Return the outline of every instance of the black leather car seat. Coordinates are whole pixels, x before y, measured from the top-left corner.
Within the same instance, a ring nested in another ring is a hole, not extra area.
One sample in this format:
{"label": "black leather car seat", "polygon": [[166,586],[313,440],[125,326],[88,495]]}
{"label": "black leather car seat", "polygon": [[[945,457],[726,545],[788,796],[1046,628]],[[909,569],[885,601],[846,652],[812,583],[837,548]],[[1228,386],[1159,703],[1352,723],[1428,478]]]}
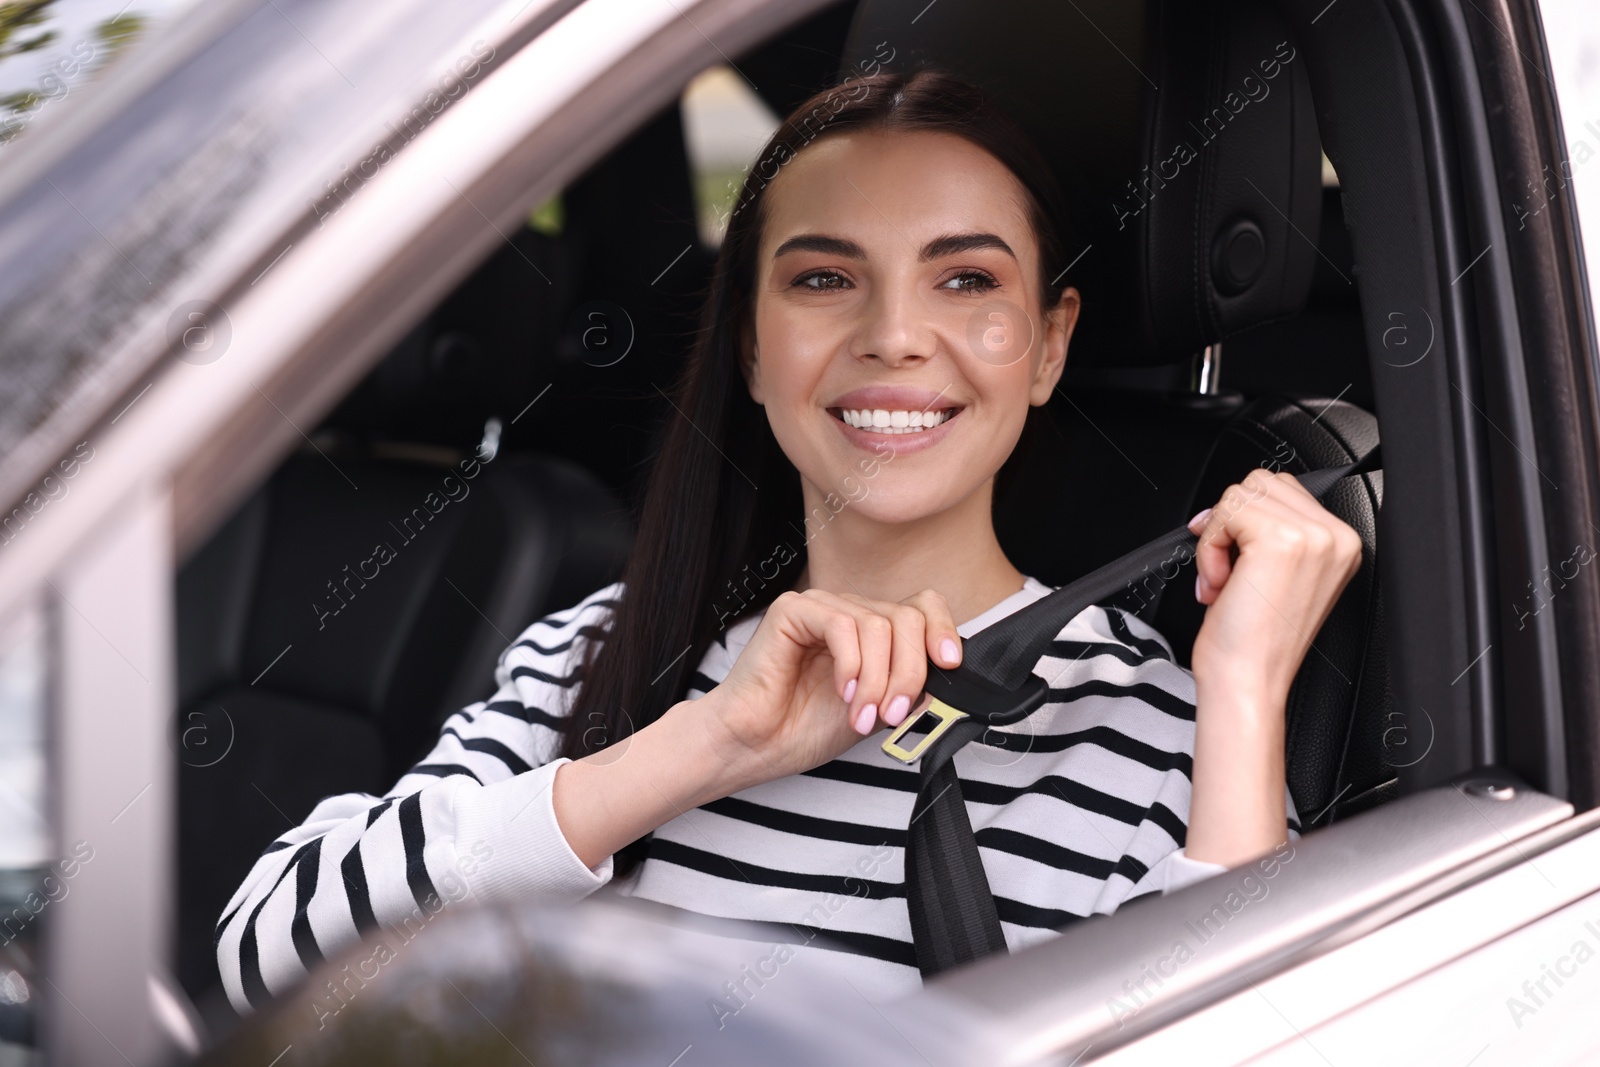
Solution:
{"label": "black leather car seat", "polygon": [[[1025,440],[998,479],[995,514],[1002,545],[1022,570],[1058,586],[1181,524],[1258,465],[1298,473],[1352,458],[1377,442],[1377,419],[1349,402],[1281,392],[1281,381],[1294,378],[1295,347],[1279,347],[1272,391],[1253,397],[1229,389],[1223,341],[1265,324],[1292,324],[1323,262],[1317,246],[1323,201],[1319,147],[1307,73],[1287,27],[1264,0],[1084,0],[1078,4],[926,5],[916,0],[863,0],[840,68],[845,78],[892,49],[891,71],[929,62],[950,69],[991,92],[1040,147],[1064,186],[1069,213],[1067,281],[1082,292],[1083,310],[1057,397],[1031,416]],[[1385,740],[1391,706],[1376,565],[1381,473],[1342,486],[1326,505],[1363,535],[1363,567],[1318,635],[1289,696],[1287,774],[1302,826],[1321,825],[1393,795],[1396,779]],[[1193,601],[1193,564],[1164,586],[1128,593],[1118,604],[1156,625],[1185,666],[1204,611]],[[1340,362],[1362,381],[1367,354],[1357,346],[1321,359],[1312,381],[1325,381]],[[1340,308],[1360,314],[1353,297]]]}

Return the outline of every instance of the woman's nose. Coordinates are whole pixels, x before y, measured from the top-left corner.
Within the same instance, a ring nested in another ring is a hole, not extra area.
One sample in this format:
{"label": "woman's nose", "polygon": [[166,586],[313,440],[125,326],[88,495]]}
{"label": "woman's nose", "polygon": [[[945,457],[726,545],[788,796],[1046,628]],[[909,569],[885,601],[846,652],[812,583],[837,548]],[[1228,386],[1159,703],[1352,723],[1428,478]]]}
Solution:
{"label": "woman's nose", "polygon": [[857,358],[873,357],[891,366],[905,362],[932,358],[937,341],[929,316],[929,311],[912,286],[879,286],[863,305],[864,320],[858,333]]}

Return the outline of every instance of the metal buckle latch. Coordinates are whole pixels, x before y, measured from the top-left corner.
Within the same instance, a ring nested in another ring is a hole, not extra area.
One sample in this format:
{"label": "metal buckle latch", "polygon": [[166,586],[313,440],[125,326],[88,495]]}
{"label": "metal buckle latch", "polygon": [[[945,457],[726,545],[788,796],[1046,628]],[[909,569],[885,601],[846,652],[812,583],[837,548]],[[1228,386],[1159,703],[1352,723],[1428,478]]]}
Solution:
{"label": "metal buckle latch", "polygon": [[[969,715],[934,696],[927,707],[903,721],[882,744],[883,751],[893,758],[908,764],[916,760],[957,721]],[[937,716],[940,721],[909,750],[899,744],[900,740],[916,723],[929,714]]]}

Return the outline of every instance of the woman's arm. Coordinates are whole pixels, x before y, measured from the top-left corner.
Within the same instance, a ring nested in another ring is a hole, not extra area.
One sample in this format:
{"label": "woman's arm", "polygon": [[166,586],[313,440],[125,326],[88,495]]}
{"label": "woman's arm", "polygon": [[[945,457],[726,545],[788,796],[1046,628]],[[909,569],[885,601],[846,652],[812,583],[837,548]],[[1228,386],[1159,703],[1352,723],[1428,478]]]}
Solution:
{"label": "woman's arm", "polygon": [[1196,733],[1188,834],[1184,854],[1189,858],[1234,867],[1267,852],[1286,838],[1284,745],[1286,699],[1253,692],[1247,683],[1213,689],[1219,681],[1202,682],[1197,675]]}
{"label": "woman's arm", "polygon": [[[691,809],[736,791],[724,763],[715,759],[701,727],[694,721],[696,712],[687,706],[701,701],[684,701],[670,709],[663,717],[608,748],[560,767],[554,778],[552,797],[554,817],[572,850],[586,866],[596,867],[624,846]],[[710,702],[697,709],[701,715],[713,714],[715,690],[700,700]]]}
{"label": "woman's arm", "polygon": [[359,793],[324,798],[301,825],[280,836],[257,861],[218,922],[218,967],[230,999],[240,1011],[261,1006],[272,994],[298,981],[309,969],[374,926],[390,928],[406,941],[446,904],[472,896],[495,898],[514,893],[525,899],[565,902],[587,895],[610,878],[609,862],[593,869],[579,861],[564,841],[549,808],[551,781],[564,763],[550,760],[559,742],[560,719],[577,685],[571,666],[581,649],[580,630],[604,623],[619,587],[611,586],[530,626],[500,657],[495,695],[449,716],[432,751],[382,798]]}
{"label": "woman's arm", "polygon": [[1289,474],[1257,469],[1226,491],[1216,506],[1190,520],[1198,535],[1196,599],[1209,606],[1191,656],[1197,699],[1193,788],[1185,854],[1193,859],[1235,866],[1267,852],[1285,839],[1284,720],[1288,691],[1318,631],[1361,562],[1362,542],[1356,531],[1328,511]]}

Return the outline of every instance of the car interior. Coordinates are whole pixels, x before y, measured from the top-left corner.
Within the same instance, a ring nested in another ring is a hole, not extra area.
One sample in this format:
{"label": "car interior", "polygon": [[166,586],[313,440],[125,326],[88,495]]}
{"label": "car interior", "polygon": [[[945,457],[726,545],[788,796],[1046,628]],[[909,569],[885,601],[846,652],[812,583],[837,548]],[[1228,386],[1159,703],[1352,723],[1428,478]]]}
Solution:
{"label": "car interior", "polygon": [[[227,1011],[213,959],[213,925],[259,853],[328,794],[383,791],[428,749],[444,716],[488,694],[498,653],[528,624],[618,577],[656,432],[674,414],[664,394],[688,350],[716,251],[701,238],[699,188],[676,101],[570,184],[424,318],[182,568],[179,577],[179,982],[210,1017]],[[848,0],[729,60],[742,85],[779,116],[828,83],[869,69],[935,61],[993,91],[1053,164],[1070,206],[1067,276],[1085,301],[1063,380],[1002,476],[994,510],[1002,544],[1021,571],[1058,586],[1183,523],[1256,466],[1300,473],[1360,458],[1379,440],[1368,349],[1342,192],[1322,152],[1307,70],[1272,3],[1098,5],[1092,28],[1077,5],[952,6],[920,19],[926,1]],[[1345,481],[1326,505],[1363,535],[1363,563],[1301,668],[1288,708],[1287,776],[1303,833],[1397,796],[1395,754],[1385,740],[1393,705],[1376,551],[1382,472]],[[1184,665],[1201,621],[1190,564],[1175,579],[1147,581],[1117,601],[1163,633]]]}

